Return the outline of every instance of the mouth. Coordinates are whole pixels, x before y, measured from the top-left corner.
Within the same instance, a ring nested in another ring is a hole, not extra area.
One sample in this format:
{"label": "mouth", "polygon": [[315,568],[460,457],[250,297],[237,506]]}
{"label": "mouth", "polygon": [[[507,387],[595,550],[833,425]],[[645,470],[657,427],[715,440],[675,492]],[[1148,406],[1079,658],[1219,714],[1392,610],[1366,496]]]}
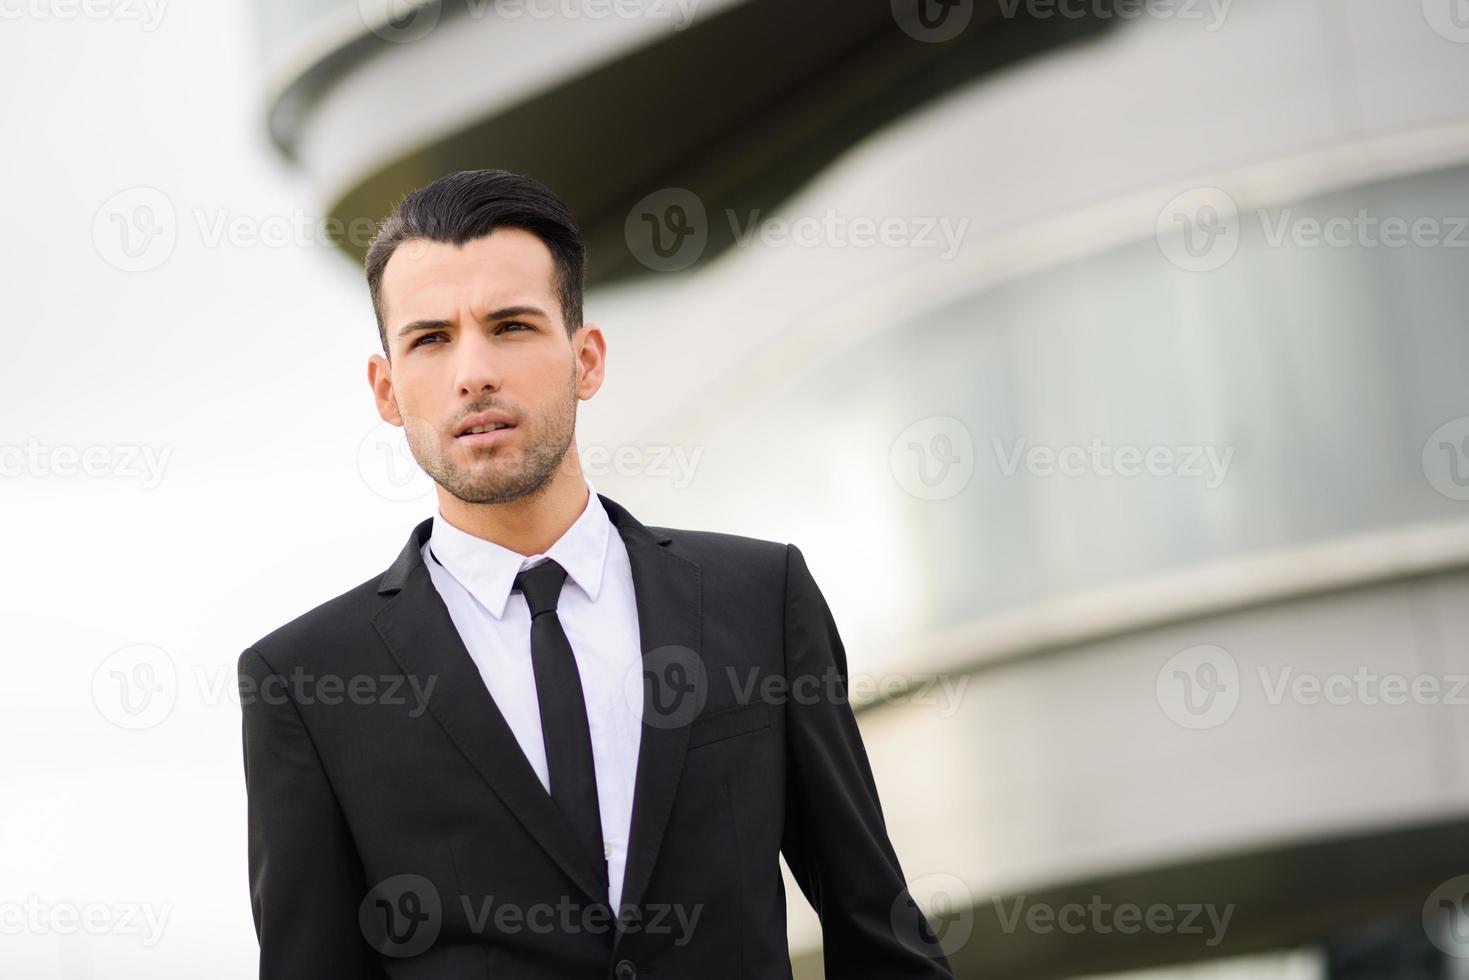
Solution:
{"label": "mouth", "polygon": [[455,440],[469,447],[491,446],[504,441],[517,426],[501,413],[485,413],[467,419],[459,425]]}
{"label": "mouth", "polygon": [[456,441],[470,448],[493,446],[505,441],[514,430],[515,426],[503,426],[486,431],[472,431],[457,437]]}

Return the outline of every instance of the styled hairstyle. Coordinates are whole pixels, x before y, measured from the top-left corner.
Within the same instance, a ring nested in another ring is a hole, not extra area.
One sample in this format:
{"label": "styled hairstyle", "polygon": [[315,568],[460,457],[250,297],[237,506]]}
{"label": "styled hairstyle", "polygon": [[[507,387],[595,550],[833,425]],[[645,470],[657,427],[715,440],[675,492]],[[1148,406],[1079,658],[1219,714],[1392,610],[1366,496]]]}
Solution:
{"label": "styled hairstyle", "polygon": [[366,275],[384,354],[388,354],[381,290],[384,270],[395,249],[406,240],[421,239],[459,246],[499,228],[516,228],[535,234],[548,248],[554,260],[554,288],[569,336],[582,325],[582,299],[586,276],[586,247],[579,228],[565,203],[545,185],[531,177],[496,168],[454,172],[408,194],[382,223],[365,256]]}

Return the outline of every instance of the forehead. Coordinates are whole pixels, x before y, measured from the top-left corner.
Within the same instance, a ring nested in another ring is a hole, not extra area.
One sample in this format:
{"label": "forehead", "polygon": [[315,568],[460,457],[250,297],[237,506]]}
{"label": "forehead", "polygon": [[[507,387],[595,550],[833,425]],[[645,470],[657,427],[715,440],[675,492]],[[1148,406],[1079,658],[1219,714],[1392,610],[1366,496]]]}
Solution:
{"label": "forehead", "polygon": [[559,308],[553,297],[554,260],[545,243],[532,233],[516,228],[498,228],[488,235],[470,241],[461,246],[421,239],[407,239],[395,249],[384,270],[380,293],[388,320],[395,322],[429,318],[451,319],[464,304],[475,306],[531,302],[553,312]]}

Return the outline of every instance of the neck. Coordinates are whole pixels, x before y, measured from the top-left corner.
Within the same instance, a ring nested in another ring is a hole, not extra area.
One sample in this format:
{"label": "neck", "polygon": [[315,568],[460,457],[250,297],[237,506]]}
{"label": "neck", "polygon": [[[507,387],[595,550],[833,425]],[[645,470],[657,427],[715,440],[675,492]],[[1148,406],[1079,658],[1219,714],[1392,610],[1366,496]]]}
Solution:
{"label": "neck", "polygon": [[590,493],[579,467],[574,444],[567,454],[568,465],[558,466],[552,477],[537,491],[513,501],[495,504],[468,503],[436,486],[440,512],[452,526],[526,556],[544,553],[561,537],[580,516],[588,503]]}

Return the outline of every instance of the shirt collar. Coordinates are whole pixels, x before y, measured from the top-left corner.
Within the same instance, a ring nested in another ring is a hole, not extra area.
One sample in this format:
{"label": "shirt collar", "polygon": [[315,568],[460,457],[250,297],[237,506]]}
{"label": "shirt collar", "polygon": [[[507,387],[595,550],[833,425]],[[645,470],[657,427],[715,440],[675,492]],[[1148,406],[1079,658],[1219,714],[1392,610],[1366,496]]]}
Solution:
{"label": "shirt collar", "polygon": [[528,557],[451,525],[439,510],[435,513],[429,542],[430,560],[436,560],[497,619],[502,617],[516,574],[548,557],[557,561],[593,602],[597,599],[602,582],[611,522],[593,484],[583,475],[588,491],[588,500],[581,515],[546,552]]}

